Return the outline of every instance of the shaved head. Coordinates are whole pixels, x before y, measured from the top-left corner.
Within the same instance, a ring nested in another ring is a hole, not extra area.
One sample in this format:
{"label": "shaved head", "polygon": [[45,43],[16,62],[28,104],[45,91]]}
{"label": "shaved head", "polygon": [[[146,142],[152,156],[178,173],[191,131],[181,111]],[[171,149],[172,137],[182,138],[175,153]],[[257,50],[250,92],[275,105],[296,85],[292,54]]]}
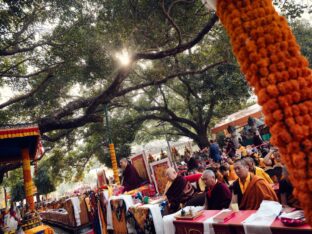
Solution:
{"label": "shaved head", "polygon": [[210,188],[214,186],[216,184],[215,173],[211,170],[207,169],[209,170],[205,170],[202,175],[202,177],[201,177],[206,186],[206,187]]}
{"label": "shaved head", "polygon": [[167,178],[169,181],[173,181],[177,176],[177,173],[175,169],[171,167],[170,167],[166,170],[165,174]]}
{"label": "shaved head", "polygon": [[254,170],[255,162],[253,158],[249,157],[247,157],[243,158],[243,159],[247,164],[249,168],[249,171],[253,172],[252,171]]}
{"label": "shaved head", "polygon": [[126,158],[122,158],[121,160],[120,158],[120,162],[119,160],[121,168],[124,169],[126,168],[128,164],[128,160]]}
{"label": "shaved head", "polygon": [[211,170],[205,170],[202,175],[202,177],[204,177],[211,176],[215,178],[215,173]]}
{"label": "shaved head", "polygon": [[246,160],[242,159],[237,160],[234,164],[234,168],[235,172],[239,178],[244,180],[248,175],[249,171],[249,166]]}
{"label": "shaved head", "polygon": [[246,157],[242,159],[244,160],[249,164],[253,164],[254,166],[255,163],[253,158],[249,157]]}

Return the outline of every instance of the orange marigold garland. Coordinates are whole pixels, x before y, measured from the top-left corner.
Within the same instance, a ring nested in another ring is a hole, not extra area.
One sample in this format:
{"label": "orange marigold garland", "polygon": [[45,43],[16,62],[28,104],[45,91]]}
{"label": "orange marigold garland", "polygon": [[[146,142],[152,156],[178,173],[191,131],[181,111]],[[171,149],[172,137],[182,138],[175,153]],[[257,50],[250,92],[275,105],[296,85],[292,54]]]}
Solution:
{"label": "orange marigold garland", "polygon": [[255,92],[258,97],[258,102],[262,105],[266,123],[270,128],[272,135],[271,142],[279,148],[282,158],[290,173],[291,181],[294,186],[294,193],[300,201],[308,221],[312,226],[312,120],[312,76],[306,59],[301,55],[299,47],[284,17],[278,15],[273,6],[271,0],[217,0],[217,14],[224,25],[230,37],[234,53],[250,85],[255,88]]}

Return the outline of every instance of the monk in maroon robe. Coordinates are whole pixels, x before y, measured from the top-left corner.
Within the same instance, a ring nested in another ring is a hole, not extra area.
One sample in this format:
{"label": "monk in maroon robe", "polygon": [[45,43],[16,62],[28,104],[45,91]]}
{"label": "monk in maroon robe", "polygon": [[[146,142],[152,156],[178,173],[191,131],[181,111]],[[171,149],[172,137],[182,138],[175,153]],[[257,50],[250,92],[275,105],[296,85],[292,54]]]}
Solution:
{"label": "monk in maroon robe", "polygon": [[134,166],[129,163],[127,159],[124,158],[120,160],[120,165],[123,170],[124,168],[123,175],[123,181],[122,185],[124,186],[124,191],[128,191],[133,190],[139,187],[144,184],[145,181],[140,177]]}
{"label": "monk in maroon robe", "polygon": [[168,183],[165,190],[165,194],[167,197],[169,204],[169,213],[173,213],[179,210],[181,204],[183,205],[195,195],[195,192],[193,187],[192,186],[184,177],[177,175],[176,171],[172,168],[168,168],[166,172],[167,180],[168,178]]}
{"label": "monk in maroon robe", "polygon": [[215,173],[211,170],[205,170],[202,176],[202,180],[203,180],[206,186],[205,199],[205,209],[212,210],[219,210],[223,209],[228,208],[231,202],[232,194],[230,190],[226,184],[224,183],[218,182],[216,179]]}

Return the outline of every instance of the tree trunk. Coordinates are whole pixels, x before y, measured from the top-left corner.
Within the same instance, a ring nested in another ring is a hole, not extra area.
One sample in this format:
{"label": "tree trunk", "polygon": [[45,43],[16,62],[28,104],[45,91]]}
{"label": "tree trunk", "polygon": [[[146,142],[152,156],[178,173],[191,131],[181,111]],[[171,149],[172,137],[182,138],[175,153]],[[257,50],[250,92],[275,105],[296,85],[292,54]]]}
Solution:
{"label": "tree trunk", "polygon": [[206,132],[202,132],[198,134],[198,140],[195,140],[195,141],[201,150],[205,148],[205,147],[209,147],[209,143],[207,134]]}

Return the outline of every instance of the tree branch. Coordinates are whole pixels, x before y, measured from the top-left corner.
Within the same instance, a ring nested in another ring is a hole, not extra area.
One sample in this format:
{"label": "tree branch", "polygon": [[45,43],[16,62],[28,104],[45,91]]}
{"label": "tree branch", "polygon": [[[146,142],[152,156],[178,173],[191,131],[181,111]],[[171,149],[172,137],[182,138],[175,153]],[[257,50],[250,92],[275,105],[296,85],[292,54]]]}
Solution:
{"label": "tree branch", "polygon": [[173,10],[174,5],[181,3],[190,4],[194,3],[194,0],[175,0],[177,1],[173,1],[168,8],[168,14],[170,15],[172,8]]}
{"label": "tree branch", "polygon": [[165,107],[166,108],[168,108],[168,104],[167,99],[166,100],[165,94],[162,89],[161,85],[159,85],[159,89],[162,96]]}
{"label": "tree branch", "polygon": [[47,44],[47,42],[40,42],[38,43],[37,43],[29,47],[21,48],[18,47],[10,50],[8,49],[9,50],[4,49],[0,50],[0,56],[10,56],[15,54],[20,53],[31,51],[36,48],[41,46]]}
{"label": "tree branch", "polygon": [[182,132],[186,134],[185,135],[195,140],[198,139],[198,136],[194,133],[188,129],[177,123],[175,120],[161,116],[158,116],[154,114],[151,114],[143,116],[137,118],[136,120],[139,122],[143,122],[147,120],[159,120],[170,123],[173,126],[178,129]]}
{"label": "tree branch", "polygon": [[16,68],[23,63],[27,61],[31,61],[29,60],[31,59],[27,58],[23,60],[22,60],[19,62],[11,66],[5,70],[0,73],[0,77],[5,76],[6,73],[12,69]]}
{"label": "tree branch", "polygon": [[147,59],[152,60],[159,59],[170,56],[180,53],[189,48],[191,48],[202,40],[205,35],[211,30],[214,25],[218,20],[218,18],[215,13],[209,21],[205,26],[197,35],[197,36],[190,41],[173,48],[167,50],[156,52],[158,51],[147,53],[136,53],[133,57],[132,59],[134,60]]}
{"label": "tree branch", "polygon": [[0,104],[0,109],[4,108],[5,107],[11,105],[20,101],[28,98],[32,96],[44,86],[53,76],[50,72],[46,77],[46,78],[41,81],[39,85],[30,91],[30,92],[23,95],[18,96],[14,98],[12,98],[6,102]]}
{"label": "tree branch", "polygon": [[178,46],[180,46],[182,42],[182,38],[180,29],[179,28],[172,18],[169,13],[169,11],[167,12],[165,8],[165,0],[162,0],[162,3],[161,4],[162,10],[165,16],[169,21],[177,33],[178,35]]}
{"label": "tree branch", "polygon": [[207,66],[204,68],[200,70],[185,71],[174,74],[168,76],[158,80],[154,80],[136,85],[128,88],[126,88],[117,92],[115,96],[117,96],[116,97],[125,95],[125,94],[135,90],[142,89],[142,88],[154,85],[159,85],[165,83],[170,80],[177,77],[181,76],[198,74],[203,73],[212,68],[223,63],[225,63],[225,61],[221,61]]}
{"label": "tree branch", "polygon": [[186,124],[195,129],[195,130],[197,129],[197,125],[193,122],[190,120],[185,118],[179,117],[171,110],[166,107],[156,106],[152,106],[154,107],[133,107],[135,110],[140,111],[156,111],[163,112],[167,114],[171,117],[170,119],[171,121],[175,121]]}
{"label": "tree branch", "polygon": [[91,105],[87,108],[86,113],[87,114],[89,114],[96,110],[97,106],[106,102],[109,102],[112,98],[117,97],[116,93],[120,87],[121,84],[128,75],[130,71],[130,65],[127,67],[125,67],[119,70],[119,71],[111,85],[104,91],[99,95],[93,99]]}
{"label": "tree branch", "polygon": [[70,129],[79,127],[83,126],[88,123],[92,123],[101,122],[103,121],[103,116],[101,115],[95,115],[89,114],[91,115],[83,115],[83,116],[71,119],[59,120],[52,118],[48,118],[48,117],[40,119],[38,122],[38,124],[41,133],[49,132],[49,131],[61,129]]}
{"label": "tree branch", "polygon": [[28,74],[24,75],[10,74],[6,73],[8,74],[2,74],[2,76],[6,77],[23,78],[28,78],[39,75],[40,74],[51,70],[56,68],[57,67],[62,64],[64,64],[64,62],[59,62],[54,64],[53,64],[49,67],[44,68],[38,71]]}
{"label": "tree branch", "polygon": [[51,137],[47,135],[44,135],[44,134],[41,136],[42,140],[48,141],[51,142],[55,142],[59,140],[64,137],[68,136],[71,132],[73,132],[74,129],[69,129],[67,130],[62,132],[55,136]]}

